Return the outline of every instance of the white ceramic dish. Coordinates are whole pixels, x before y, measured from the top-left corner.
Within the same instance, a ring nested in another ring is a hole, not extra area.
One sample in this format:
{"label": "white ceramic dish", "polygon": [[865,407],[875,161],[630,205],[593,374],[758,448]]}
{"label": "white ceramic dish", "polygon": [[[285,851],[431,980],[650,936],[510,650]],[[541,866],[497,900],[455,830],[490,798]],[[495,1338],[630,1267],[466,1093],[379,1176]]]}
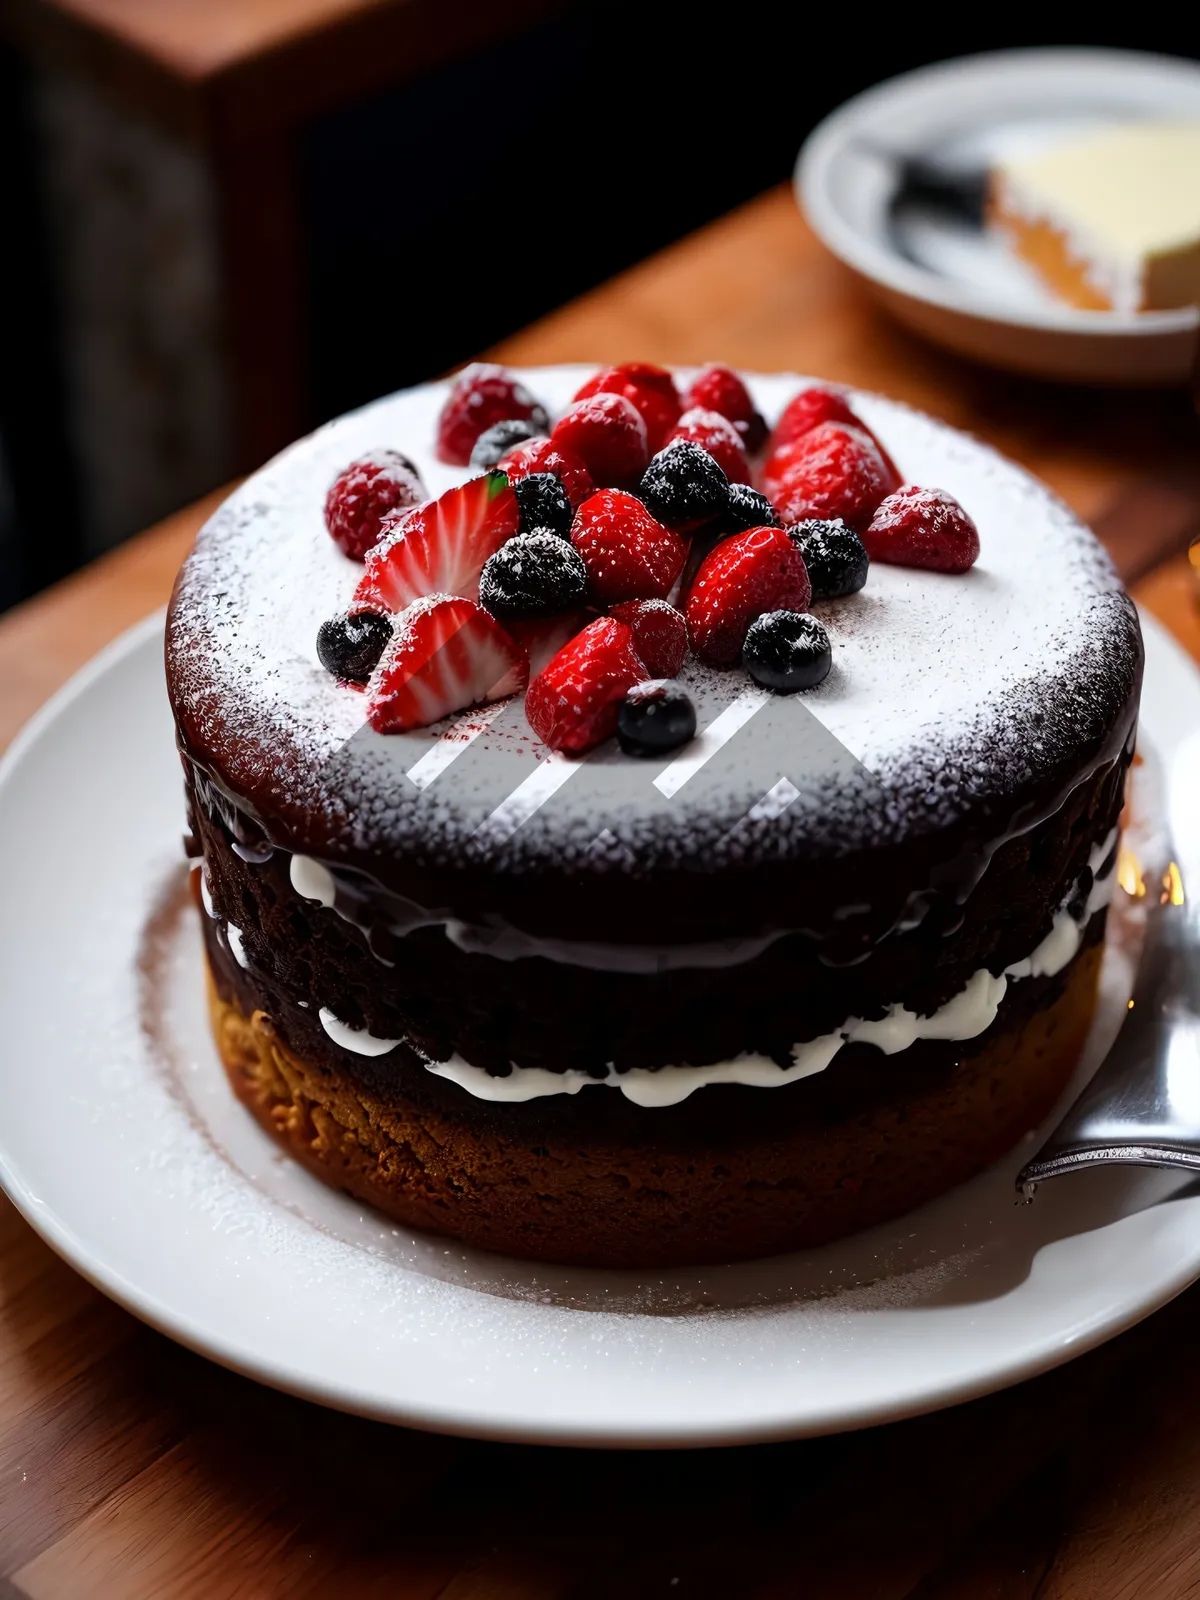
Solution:
{"label": "white ceramic dish", "polygon": [[[231,1097],[205,1028],[196,919],[180,880],[181,780],[161,674],[161,619],[151,619],[100,656],[33,721],[0,768],[0,911],[4,940],[0,1003],[7,1021],[0,1070],[0,1180],[30,1222],[78,1270],[137,1315],[211,1358],[276,1386],[346,1410],[431,1429],[555,1443],[652,1446],[722,1443],[812,1434],[878,1422],[948,1404],[1029,1376],[1105,1339],[1159,1306],[1200,1274],[1200,1203],[1174,1175],[1112,1170],[1062,1180],[1023,1208],[1012,1187],[1023,1151],[950,1196],[889,1226],[818,1252],[721,1269],[636,1274],[560,1269],[505,1261],[402,1230],[317,1183],[278,1152]],[[1144,720],[1174,788],[1193,808],[1200,783],[1200,677],[1178,648],[1150,622]],[[1093,1060],[1112,1034],[1129,988],[1131,918],[1118,909]],[[1183,868],[1200,880],[1200,841],[1192,831]]]}
{"label": "white ceramic dish", "polygon": [[901,320],[935,341],[990,364],[1043,377],[1090,383],[1162,385],[1185,382],[1195,357],[1200,309],[1133,314],[1079,311],[1058,303],[994,238],[929,216],[911,221],[898,235],[888,224],[892,168],[874,152],[880,149],[933,158],[949,165],[984,165],[997,154],[1046,139],[1066,129],[1120,120],[1200,116],[1200,64],[1135,52],[1086,49],[1004,51],[947,62],[898,76],[855,97],[819,124],[800,151],[795,182],[800,203],[816,233]]}

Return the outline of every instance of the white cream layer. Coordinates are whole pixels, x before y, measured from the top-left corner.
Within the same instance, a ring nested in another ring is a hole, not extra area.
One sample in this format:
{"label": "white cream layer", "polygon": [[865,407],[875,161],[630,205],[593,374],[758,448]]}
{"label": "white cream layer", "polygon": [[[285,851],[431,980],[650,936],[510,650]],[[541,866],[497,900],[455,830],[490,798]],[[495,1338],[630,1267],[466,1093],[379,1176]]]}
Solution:
{"label": "white cream layer", "polygon": [[[958,994],[929,1016],[921,1017],[897,1002],[878,1020],[849,1019],[838,1030],[794,1046],[791,1067],[780,1067],[773,1059],[748,1052],[729,1061],[694,1067],[685,1065],[616,1073],[611,1067],[603,1080],[575,1070],[557,1074],[546,1069],[514,1067],[507,1077],[496,1077],[456,1056],[442,1062],[425,1059],[429,1072],[454,1082],[479,1099],[518,1102],[554,1094],[574,1094],[592,1085],[618,1088],[631,1101],[645,1107],[674,1105],[708,1084],[725,1083],[767,1088],[785,1085],[826,1069],[845,1043],[874,1043],[884,1054],[897,1054],[918,1040],[966,1040],[976,1037],[993,1023],[1010,982],[1033,976],[1052,976],[1063,970],[1078,952],[1088,920],[1110,900],[1115,874],[1111,869],[1101,878],[1095,877],[1115,847],[1116,829],[1088,855],[1094,882],[1078,920],[1065,906],[1056,913],[1050,932],[1028,956],[1012,964],[998,978],[985,969],[977,970]],[[347,1026],[324,1007],[318,1015],[328,1036],[341,1047],[369,1057],[385,1054],[401,1042]]]}

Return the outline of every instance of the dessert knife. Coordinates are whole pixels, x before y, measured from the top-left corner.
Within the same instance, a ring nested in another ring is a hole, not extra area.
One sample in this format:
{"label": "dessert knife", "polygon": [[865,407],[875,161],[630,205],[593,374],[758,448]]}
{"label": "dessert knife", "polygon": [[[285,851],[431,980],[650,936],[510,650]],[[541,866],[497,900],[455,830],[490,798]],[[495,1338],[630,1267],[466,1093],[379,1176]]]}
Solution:
{"label": "dessert knife", "polygon": [[1155,870],[1145,869],[1130,856],[1123,873],[1124,885],[1148,900],[1146,932],[1136,983],[1120,1033],[1097,1073],[1033,1159],[1019,1173],[1016,1184],[1027,1198],[1044,1179],[1089,1167],[1116,1163],[1200,1171],[1200,921],[1195,904],[1189,902],[1176,859],[1160,860]]}

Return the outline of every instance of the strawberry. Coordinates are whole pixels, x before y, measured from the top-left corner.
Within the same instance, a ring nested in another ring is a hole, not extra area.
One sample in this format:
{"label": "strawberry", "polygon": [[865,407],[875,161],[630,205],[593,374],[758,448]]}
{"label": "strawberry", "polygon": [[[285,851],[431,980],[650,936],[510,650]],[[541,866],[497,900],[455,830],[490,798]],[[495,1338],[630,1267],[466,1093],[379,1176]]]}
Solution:
{"label": "strawberry", "polygon": [[524,651],[482,607],[463,597],[435,594],[416,600],[397,620],[392,637],[367,685],[367,719],[377,733],[396,733],[428,725],[469,706],[498,699],[519,691],[528,680],[528,659]]}
{"label": "strawberry", "polygon": [[437,428],[436,452],[439,459],[447,464],[465,466],[469,464],[472,449],[481,434],[496,423],[513,419],[529,420],[541,432],[548,432],[549,420],[546,412],[520,381],[502,367],[478,362],[464,369],[454,383],[440,413]]}
{"label": "strawberry", "polygon": [[570,451],[581,459],[595,482],[603,487],[635,483],[648,463],[650,454],[646,424],[634,403],[624,395],[602,392],[574,402],[555,425],[551,435],[552,442],[561,450]]}
{"label": "strawberry", "polygon": [[574,396],[577,401],[602,393],[622,394],[636,406],[646,425],[649,451],[652,456],[661,448],[680,415],[682,409],[672,373],[663,368],[644,363],[628,363],[619,366],[603,368],[583,385]]}
{"label": "strawberry", "polygon": [[548,438],[513,448],[504,455],[498,464],[513,484],[525,478],[539,474],[551,473],[560,479],[574,510],[595,491],[596,486],[582,460],[572,452],[561,448]]}
{"label": "strawberry", "polygon": [[774,492],[768,492],[785,526],[810,519],[825,520],[840,519],[861,535],[881,501],[898,486],[898,478],[869,433],[851,424],[825,422],[793,442],[782,476],[773,482]]}
{"label": "strawberry", "polygon": [[368,555],[365,572],[356,589],[351,609],[355,611],[400,612],[419,598],[435,593],[477,598],[480,573],[488,558],[518,530],[520,508],[504,473],[492,472],[456,487],[407,514]]}
{"label": "strawberry", "polygon": [[665,597],[680,574],[687,550],[678,535],[654,519],[644,505],[628,492],[604,488],[584,502],[576,514],[570,539],[583,560],[594,598],[606,605],[624,600]]}
{"label": "strawberry", "polygon": [[427,493],[412,462],[395,450],[379,450],[354,461],[341,472],[330,487],[325,504],[325,519],[329,534],[348,557],[361,561],[387,530],[388,522],[425,500]]}
{"label": "strawberry", "polygon": [[979,557],[980,545],[977,526],[958,501],[944,490],[905,485],[882,500],[861,538],[871,560],[950,573],[966,572]]}
{"label": "strawberry", "polygon": [[581,608],[550,617],[527,618],[508,621],[504,624],[511,637],[527,652],[531,678],[540,673],[550,660],[594,618],[594,614]]}
{"label": "strawberry", "polygon": [[709,452],[718,463],[731,483],[749,483],[751,479],[746,453],[741,437],[733,423],[715,411],[694,408],[684,412],[670,436],[670,442],[680,438],[690,440]]}
{"label": "strawberry", "polygon": [[612,606],[610,615],[630,625],[636,651],[653,679],[675,677],[682,667],[687,651],[687,630],[684,616],[664,599],[622,601]]}
{"label": "strawberry", "polygon": [[757,409],[741,377],[729,367],[713,364],[703,368],[686,391],[683,404],[685,410],[700,409],[715,412],[733,423],[739,434],[747,454],[755,454],[763,447],[767,433],[766,423]]}
{"label": "strawberry", "polygon": [[863,426],[842,394],[835,390],[819,385],[814,385],[798,392],[783,410],[771,433],[769,442],[772,451],[791,442],[824,422],[833,421]]}
{"label": "strawberry", "polygon": [[535,733],[551,748],[581,753],[608,739],[615,732],[619,707],[628,690],[649,677],[645,666],[636,651],[630,626],[614,618],[605,617],[595,620],[560,650],[531,684],[526,699],[526,716]]}
{"label": "strawberry", "polygon": [[760,526],[724,539],[712,550],[701,565],[686,601],[686,616],[689,638],[694,653],[703,661],[714,666],[732,665],[738,659],[748,627],[758,616],[774,610],[807,611],[811,600],[811,588],[801,550],[784,529]]}

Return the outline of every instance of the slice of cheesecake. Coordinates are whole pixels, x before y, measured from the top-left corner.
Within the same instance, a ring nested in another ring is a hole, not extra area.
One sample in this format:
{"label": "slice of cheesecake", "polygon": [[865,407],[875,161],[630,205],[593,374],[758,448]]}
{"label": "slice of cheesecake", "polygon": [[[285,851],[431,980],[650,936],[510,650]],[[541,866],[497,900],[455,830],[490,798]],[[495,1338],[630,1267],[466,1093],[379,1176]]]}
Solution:
{"label": "slice of cheesecake", "polygon": [[1102,129],[996,165],[991,174],[987,217],[1058,298],[1078,308],[1127,312],[1171,308],[1200,303],[1200,121],[1124,124]]}

